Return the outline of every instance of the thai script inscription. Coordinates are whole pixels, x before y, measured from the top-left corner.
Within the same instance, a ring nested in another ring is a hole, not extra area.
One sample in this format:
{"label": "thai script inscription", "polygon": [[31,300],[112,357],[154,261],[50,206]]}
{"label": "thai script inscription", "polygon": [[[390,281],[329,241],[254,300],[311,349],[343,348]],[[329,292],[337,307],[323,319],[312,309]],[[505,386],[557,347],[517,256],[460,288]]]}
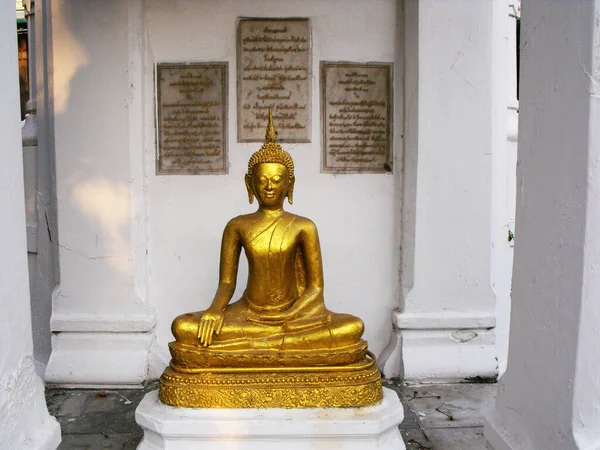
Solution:
{"label": "thai script inscription", "polygon": [[241,19],[238,26],[238,142],[262,142],[264,138],[264,127],[268,117],[268,109],[273,108],[273,118],[279,134],[278,140],[282,142],[310,142],[310,111],[311,59],[310,28],[309,19]]}
{"label": "thai script inscription", "polygon": [[391,122],[392,110],[391,79],[392,65],[387,63],[338,63],[321,61],[321,93],[323,140],[323,168],[325,172],[391,172]]}
{"label": "thai script inscription", "polygon": [[186,174],[227,173],[227,95],[228,63],[222,63],[207,63],[181,64],[161,63],[157,65],[158,125],[159,145],[157,157],[157,174]]}

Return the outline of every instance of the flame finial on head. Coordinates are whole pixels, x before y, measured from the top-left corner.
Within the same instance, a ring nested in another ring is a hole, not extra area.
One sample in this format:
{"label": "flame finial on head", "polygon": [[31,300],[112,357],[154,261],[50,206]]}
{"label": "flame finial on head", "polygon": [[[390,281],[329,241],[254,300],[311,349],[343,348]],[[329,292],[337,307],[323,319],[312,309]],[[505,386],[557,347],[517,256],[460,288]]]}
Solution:
{"label": "flame finial on head", "polygon": [[271,142],[275,142],[277,138],[277,132],[273,124],[272,109],[273,108],[269,108],[268,118],[268,122],[266,131],[265,136],[265,140],[267,143]]}

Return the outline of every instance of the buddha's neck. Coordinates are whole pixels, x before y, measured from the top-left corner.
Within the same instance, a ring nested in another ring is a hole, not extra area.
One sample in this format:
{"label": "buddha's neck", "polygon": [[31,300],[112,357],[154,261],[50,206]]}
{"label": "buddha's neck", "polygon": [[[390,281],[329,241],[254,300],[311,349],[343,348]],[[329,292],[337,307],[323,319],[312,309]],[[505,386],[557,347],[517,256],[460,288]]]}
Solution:
{"label": "buddha's neck", "polygon": [[266,217],[274,217],[272,218],[278,217],[284,214],[285,211],[284,211],[282,207],[270,208],[260,206],[257,212],[257,213]]}

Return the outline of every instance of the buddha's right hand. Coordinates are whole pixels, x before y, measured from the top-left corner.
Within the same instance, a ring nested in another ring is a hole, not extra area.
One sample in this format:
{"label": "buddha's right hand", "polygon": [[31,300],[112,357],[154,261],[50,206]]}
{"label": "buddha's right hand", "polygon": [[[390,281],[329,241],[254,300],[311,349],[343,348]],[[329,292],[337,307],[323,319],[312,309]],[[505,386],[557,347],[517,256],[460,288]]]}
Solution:
{"label": "buddha's right hand", "polygon": [[200,320],[198,327],[198,338],[201,345],[205,347],[209,346],[212,342],[213,337],[213,333],[219,334],[222,328],[224,319],[224,313],[219,311],[211,310],[210,308],[205,311]]}

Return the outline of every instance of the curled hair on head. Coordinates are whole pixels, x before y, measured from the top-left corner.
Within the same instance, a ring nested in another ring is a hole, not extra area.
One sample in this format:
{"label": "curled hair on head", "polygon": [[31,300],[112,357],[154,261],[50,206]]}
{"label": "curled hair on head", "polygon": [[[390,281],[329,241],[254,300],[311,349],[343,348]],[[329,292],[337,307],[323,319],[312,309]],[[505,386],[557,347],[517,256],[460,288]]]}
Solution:
{"label": "curled hair on head", "polygon": [[268,123],[265,138],[265,143],[260,150],[254,153],[250,158],[248,165],[248,176],[252,176],[253,167],[257,164],[264,163],[278,163],[283,165],[287,168],[290,179],[294,178],[294,164],[292,159],[288,152],[284,151],[279,144],[275,142],[277,138],[277,133],[273,125],[272,110],[269,109]]}
{"label": "curled hair on head", "polygon": [[251,157],[248,163],[248,175],[252,176],[253,167],[257,164],[266,163],[278,163],[284,165],[287,169],[290,178],[294,178],[294,164],[292,159],[288,152],[284,151],[279,145],[273,142],[269,142],[262,146],[260,150],[254,153]]}

